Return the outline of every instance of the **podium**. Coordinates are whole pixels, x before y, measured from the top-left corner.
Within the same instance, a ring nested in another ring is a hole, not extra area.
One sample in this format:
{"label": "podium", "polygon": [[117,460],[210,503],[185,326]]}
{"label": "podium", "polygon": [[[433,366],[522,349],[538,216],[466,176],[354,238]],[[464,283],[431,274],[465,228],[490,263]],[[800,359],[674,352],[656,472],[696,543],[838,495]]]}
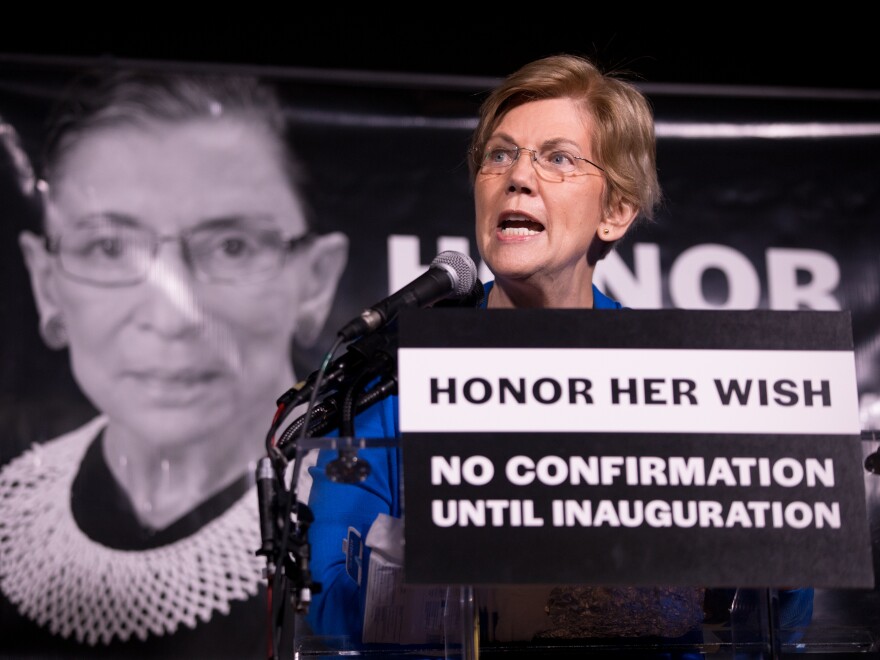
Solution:
{"label": "podium", "polygon": [[[673,637],[648,634],[608,636],[594,630],[589,636],[570,637],[551,631],[526,630],[530,608],[515,607],[529,594],[546,599],[547,593],[577,594],[585,585],[506,585],[497,587],[465,584],[411,585],[402,601],[385,603],[381,614],[394,619],[394,626],[385,626],[387,638],[367,642],[353,635],[315,633],[304,615],[297,615],[293,632],[293,657],[318,659],[354,656],[395,659],[414,658],[447,658],[451,660],[475,660],[479,658],[656,658],[769,659],[804,653],[827,654],[864,654],[876,649],[878,631],[865,627],[862,622],[826,624],[816,620],[793,626],[779,619],[785,608],[786,592],[775,589],[739,587],[706,590],[703,599],[704,618],[697,625]],[[320,453],[332,460],[341,455],[371,458],[378,452],[399,452],[401,447],[398,439],[312,438],[300,441],[299,454],[303,467],[318,465]],[[866,454],[877,449],[878,441],[871,435],[862,439]],[[396,566],[398,580],[405,583],[405,566]],[[518,626],[531,637],[517,639],[514,633]],[[392,641],[403,630],[405,642]],[[417,612],[414,603],[431,605]],[[825,592],[825,599],[844,592]],[[617,603],[619,613],[626,611],[622,601]],[[654,621],[670,613],[661,610]],[[540,600],[537,607],[547,607],[547,600]],[[425,634],[421,640],[414,639],[420,630]],[[308,489],[308,476],[302,482]],[[626,595],[621,587],[617,594]]]}
{"label": "podium", "polygon": [[828,626],[811,614],[815,598],[843,589],[866,595],[874,585],[863,482],[866,438],[859,437],[849,318],[837,313],[733,313],[542,311],[542,317],[433,309],[428,316],[400,315],[400,438],[310,438],[298,448],[316,476],[352,474],[372,462],[393,466],[389,498],[402,508],[352,526],[370,534],[340,533],[322,552],[344,553],[348,577],[382,576],[379,587],[365,578],[356,588],[364,634],[318,634],[303,617],[296,627],[296,657],[498,657],[774,658],[802,652],[844,653],[876,650],[876,631],[859,625]]}

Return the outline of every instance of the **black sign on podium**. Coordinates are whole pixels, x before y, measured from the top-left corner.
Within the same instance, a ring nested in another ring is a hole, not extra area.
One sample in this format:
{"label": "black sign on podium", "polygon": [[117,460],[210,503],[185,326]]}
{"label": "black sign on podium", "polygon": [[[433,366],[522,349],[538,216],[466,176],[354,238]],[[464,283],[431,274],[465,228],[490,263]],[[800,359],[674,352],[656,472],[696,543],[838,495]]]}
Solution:
{"label": "black sign on podium", "polygon": [[648,585],[872,587],[874,583],[864,492],[853,346],[849,312],[633,310],[499,310],[435,309],[402,312],[398,361],[405,528],[405,581],[411,584],[543,584]]}

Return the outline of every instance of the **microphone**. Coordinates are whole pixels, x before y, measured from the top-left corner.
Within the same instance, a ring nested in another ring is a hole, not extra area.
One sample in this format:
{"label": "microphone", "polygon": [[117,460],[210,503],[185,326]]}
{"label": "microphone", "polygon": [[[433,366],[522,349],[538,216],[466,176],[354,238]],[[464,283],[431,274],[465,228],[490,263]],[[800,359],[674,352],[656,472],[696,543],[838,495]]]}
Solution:
{"label": "microphone", "polygon": [[414,307],[426,307],[451,296],[459,297],[468,295],[472,291],[477,275],[477,269],[472,259],[466,255],[455,251],[444,251],[437,255],[426,272],[390,296],[370,307],[363,310],[360,315],[345,325],[338,333],[345,342],[372,332],[393,320],[403,308]]}
{"label": "microphone", "polygon": [[[314,371],[305,379],[287,391],[276,401],[276,405],[294,407],[310,398],[320,378],[322,392],[335,392],[343,389],[355,378],[369,371],[374,375],[380,375],[396,369],[398,342],[398,327],[395,319],[371,334],[366,335],[349,344],[345,353],[330,363],[322,375],[320,371]],[[476,278],[470,292],[463,296],[441,300],[430,306],[434,308],[472,308],[481,307],[485,299],[484,286],[480,279]],[[282,436],[278,448],[283,450],[285,442],[291,435],[290,431],[296,431],[300,429],[295,421]],[[338,413],[334,408],[326,413],[331,417]],[[283,451],[288,460],[293,458]]]}
{"label": "microphone", "polygon": [[276,519],[277,493],[275,472],[269,457],[263,457],[258,462],[256,474],[260,527],[262,545],[256,553],[265,555],[271,566],[274,562],[274,552],[277,540],[276,533]]}
{"label": "microphone", "polygon": [[483,282],[476,277],[470,292],[460,297],[448,298],[439,301],[432,305],[431,308],[477,308],[482,307],[485,301],[485,290]]}
{"label": "microphone", "polygon": [[[368,368],[379,371],[396,360],[397,346],[397,329],[393,326],[387,326],[380,331],[363,337],[348,345],[346,353],[329,364],[321,379],[322,390],[339,387]],[[307,400],[311,395],[317,383],[320,371],[313,371],[308,378],[286,392],[277,400],[276,404],[297,405]]]}

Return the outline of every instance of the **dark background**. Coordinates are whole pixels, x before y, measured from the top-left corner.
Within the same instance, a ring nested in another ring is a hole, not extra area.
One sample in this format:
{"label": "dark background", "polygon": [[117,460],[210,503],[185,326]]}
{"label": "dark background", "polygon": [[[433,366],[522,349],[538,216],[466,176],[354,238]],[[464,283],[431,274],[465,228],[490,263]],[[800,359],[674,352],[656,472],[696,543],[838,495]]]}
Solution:
{"label": "dark background", "polygon": [[75,10],[15,9],[36,14],[33,21],[19,12],[18,18],[4,17],[0,54],[27,54],[159,60],[383,72],[422,73],[497,77],[505,75],[531,59],[563,51],[598,57],[605,66],[628,69],[645,82],[880,90],[875,21],[867,12],[838,3],[816,9],[814,16],[804,16],[805,7],[783,13],[766,5],[716,4],[677,15],[673,8],[650,12],[632,5],[613,11],[575,4],[486,5],[489,17],[473,15],[464,9],[450,6],[373,4],[355,12],[337,5],[329,17],[297,4],[262,6],[258,4],[211,6],[192,18],[144,6],[119,6],[113,11],[91,12],[78,6]]}
{"label": "dark background", "polygon": [[[296,110],[324,109],[331,118],[355,105],[362,116],[475,117],[476,91],[534,58],[563,51],[595,56],[605,65],[630,70],[645,83],[762,88],[832,89],[835,93],[763,99],[761,94],[691,93],[667,89],[651,95],[662,121],[815,121],[876,123],[880,86],[877,26],[872,15],[839,4],[798,10],[817,12],[813,20],[794,14],[769,18],[770,5],[755,8],[717,3],[678,14],[667,6],[653,18],[631,4],[600,16],[592,6],[556,3],[485,6],[491,17],[471,15],[474,7],[369,5],[372,15],[355,16],[338,5],[332,18],[303,15],[300,4],[264,6],[252,4],[200,7],[194,20],[152,5],[117,4],[101,10],[9,7],[0,20],[0,57],[28,55],[57,58],[58,69],[34,67],[42,76],[14,67],[4,74],[3,111],[36,147],[41,141],[41,112],[58,91],[54,73],[64,79],[77,58],[214,63],[231,72],[237,66],[317,70],[333,84],[310,86],[308,76],[290,76]],[[662,246],[665,273],[680,253],[715,239],[747,255],[763,279],[766,247],[817,248],[835,256],[843,268],[842,307],[853,310],[856,342],[867,347],[864,363],[871,363],[871,390],[880,393],[880,295],[878,254],[878,136],[853,139],[760,141],[666,139],[660,144],[663,184],[669,202],[660,221],[639,239]],[[418,233],[422,238],[422,264],[436,254],[435,236],[470,233],[470,194],[460,167],[468,131],[425,128],[419,131],[315,121],[307,114],[296,116],[304,128],[304,152],[314,164],[319,214],[356,230],[361,239],[341,287],[344,293],[327,327],[336,329],[369,302],[383,297],[386,235]],[[52,438],[93,415],[75,395],[65,353],[47,351],[36,335],[36,316],[16,243],[11,239],[0,265],[4,289],[1,296],[0,427],[6,430],[0,462],[20,453],[33,439]],[[878,590],[868,592],[828,591],[817,601],[816,622],[832,629],[880,631]],[[875,555],[880,533],[880,480],[867,476]],[[467,84],[441,84],[420,74],[486,78]],[[454,175],[458,188],[433,185]],[[318,364],[319,354],[305,361],[309,371]],[[419,100],[400,100],[403,87]],[[360,76],[332,76],[334,72],[367,72]],[[875,557],[875,574],[880,576],[880,556]]]}

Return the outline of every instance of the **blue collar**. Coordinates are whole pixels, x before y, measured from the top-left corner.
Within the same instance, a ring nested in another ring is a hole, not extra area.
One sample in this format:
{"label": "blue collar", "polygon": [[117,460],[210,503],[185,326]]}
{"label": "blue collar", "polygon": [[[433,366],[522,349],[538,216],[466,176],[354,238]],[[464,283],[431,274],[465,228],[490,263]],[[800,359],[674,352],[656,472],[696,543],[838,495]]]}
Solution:
{"label": "blue collar", "polygon": [[[593,297],[593,309],[623,309],[622,304],[610,298],[603,293],[594,285],[592,285]],[[484,298],[479,308],[486,309],[489,294],[494,285],[494,281],[489,281],[484,284]]]}

